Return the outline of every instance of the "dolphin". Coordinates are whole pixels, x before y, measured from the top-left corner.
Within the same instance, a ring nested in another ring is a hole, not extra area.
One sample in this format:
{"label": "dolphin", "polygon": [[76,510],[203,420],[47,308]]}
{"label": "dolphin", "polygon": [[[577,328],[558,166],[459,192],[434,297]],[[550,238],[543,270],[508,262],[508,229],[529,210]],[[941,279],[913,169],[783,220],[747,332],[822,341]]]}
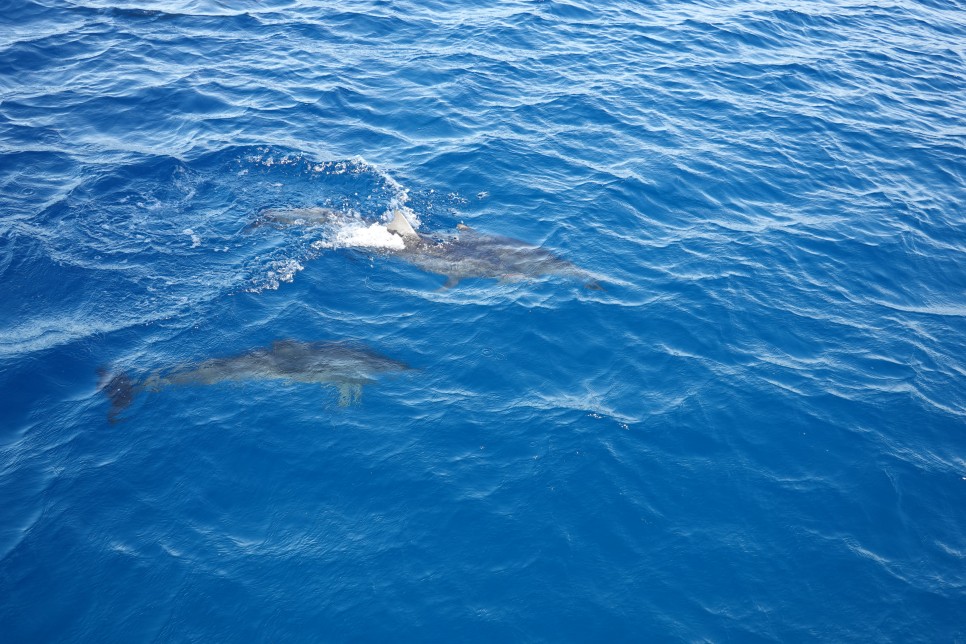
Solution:
{"label": "dolphin", "polygon": [[111,402],[108,418],[111,423],[117,422],[120,413],[130,405],[141,391],[157,392],[166,387],[180,385],[209,385],[224,382],[262,380],[277,380],[337,386],[340,395],[339,406],[345,406],[360,402],[362,385],[374,382],[376,377],[383,373],[409,371],[410,367],[403,363],[379,354],[367,348],[340,342],[322,342],[308,343],[288,339],[275,341],[270,347],[257,348],[235,356],[208,359],[199,363],[178,367],[163,373],[157,371],[138,383],[125,373],[115,374],[101,373],[101,387]]}
{"label": "dolphin", "polygon": [[447,277],[442,289],[454,288],[463,278],[479,277],[500,279],[505,281],[551,275],[567,276],[585,280],[585,288],[602,291],[601,286],[591,273],[580,268],[546,250],[512,238],[481,233],[463,224],[458,224],[456,235],[427,235],[416,232],[398,208],[386,229],[403,239],[403,249],[390,252],[426,271]]}
{"label": "dolphin", "polygon": [[320,226],[334,221],[344,216],[334,209],[322,207],[300,207],[298,208],[271,208],[262,210],[255,219],[244,228],[244,232],[249,232],[265,226],[280,228],[291,226]]}

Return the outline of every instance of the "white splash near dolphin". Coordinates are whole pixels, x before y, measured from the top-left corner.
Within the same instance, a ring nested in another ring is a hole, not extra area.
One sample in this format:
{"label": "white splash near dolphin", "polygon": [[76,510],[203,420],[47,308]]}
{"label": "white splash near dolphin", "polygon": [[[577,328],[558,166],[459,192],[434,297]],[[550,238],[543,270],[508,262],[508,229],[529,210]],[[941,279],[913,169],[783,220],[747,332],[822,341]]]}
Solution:
{"label": "white splash near dolphin", "polygon": [[354,213],[342,213],[324,208],[275,209],[263,211],[251,227],[270,225],[274,227],[303,226],[325,229],[327,237],[312,244],[315,249],[336,248],[354,248],[372,250],[407,261],[427,272],[441,275],[447,278],[442,288],[452,288],[465,278],[487,278],[510,281],[553,275],[582,280],[587,289],[602,290],[597,276],[561,258],[552,252],[517,239],[483,233],[461,224],[452,232],[419,233],[410,222],[416,215],[407,207],[391,209],[391,223],[366,221]]}

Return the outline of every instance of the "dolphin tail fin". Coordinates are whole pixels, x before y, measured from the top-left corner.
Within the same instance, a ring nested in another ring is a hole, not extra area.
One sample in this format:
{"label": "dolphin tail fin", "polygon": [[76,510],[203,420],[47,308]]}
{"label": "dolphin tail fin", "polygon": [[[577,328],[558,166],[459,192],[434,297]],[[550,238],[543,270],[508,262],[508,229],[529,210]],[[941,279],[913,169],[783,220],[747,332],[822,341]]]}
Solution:
{"label": "dolphin tail fin", "polygon": [[394,209],[392,222],[387,227],[390,233],[395,233],[403,238],[412,237],[418,237],[417,233],[399,209]]}
{"label": "dolphin tail fin", "polygon": [[135,382],[125,373],[113,374],[101,368],[99,372],[99,378],[98,389],[104,391],[111,403],[111,407],[108,413],[108,420],[112,425],[120,421],[119,414],[131,404],[136,393]]}
{"label": "dolphin tail fin", "polygon": [[589,289],[587,290],[601,291],[605,290],[603,286],[596,279],[592,279],[584,284],[584,288]]}

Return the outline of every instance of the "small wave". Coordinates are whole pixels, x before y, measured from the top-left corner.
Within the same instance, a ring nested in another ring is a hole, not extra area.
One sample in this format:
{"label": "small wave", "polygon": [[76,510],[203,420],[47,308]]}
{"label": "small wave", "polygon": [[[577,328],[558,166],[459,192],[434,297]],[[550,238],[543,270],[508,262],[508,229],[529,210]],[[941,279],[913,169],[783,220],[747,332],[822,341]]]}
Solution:
{"label": "small wave", "polygon": [[953,305],[926,305],[920,306],[900,304],[886,301],[882,299],[872,299],[874,303],[887,308],[902,312],[933,316],[950,317],[966,317],[966,307]]}

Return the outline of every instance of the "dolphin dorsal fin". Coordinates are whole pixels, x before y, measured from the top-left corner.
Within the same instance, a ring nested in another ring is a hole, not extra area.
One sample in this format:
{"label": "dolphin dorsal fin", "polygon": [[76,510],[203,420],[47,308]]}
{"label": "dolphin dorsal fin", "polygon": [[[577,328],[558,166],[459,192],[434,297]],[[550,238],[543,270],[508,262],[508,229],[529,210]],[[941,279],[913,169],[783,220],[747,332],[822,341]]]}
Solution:
{"label": "dolphin dorsal fin", "polygon": [[418,237],[418,235],[411,225],[399,209],[394,209],[394,214],[392,222],[386,227],[390,232],[395,233],[404,238],[411,237]]}

